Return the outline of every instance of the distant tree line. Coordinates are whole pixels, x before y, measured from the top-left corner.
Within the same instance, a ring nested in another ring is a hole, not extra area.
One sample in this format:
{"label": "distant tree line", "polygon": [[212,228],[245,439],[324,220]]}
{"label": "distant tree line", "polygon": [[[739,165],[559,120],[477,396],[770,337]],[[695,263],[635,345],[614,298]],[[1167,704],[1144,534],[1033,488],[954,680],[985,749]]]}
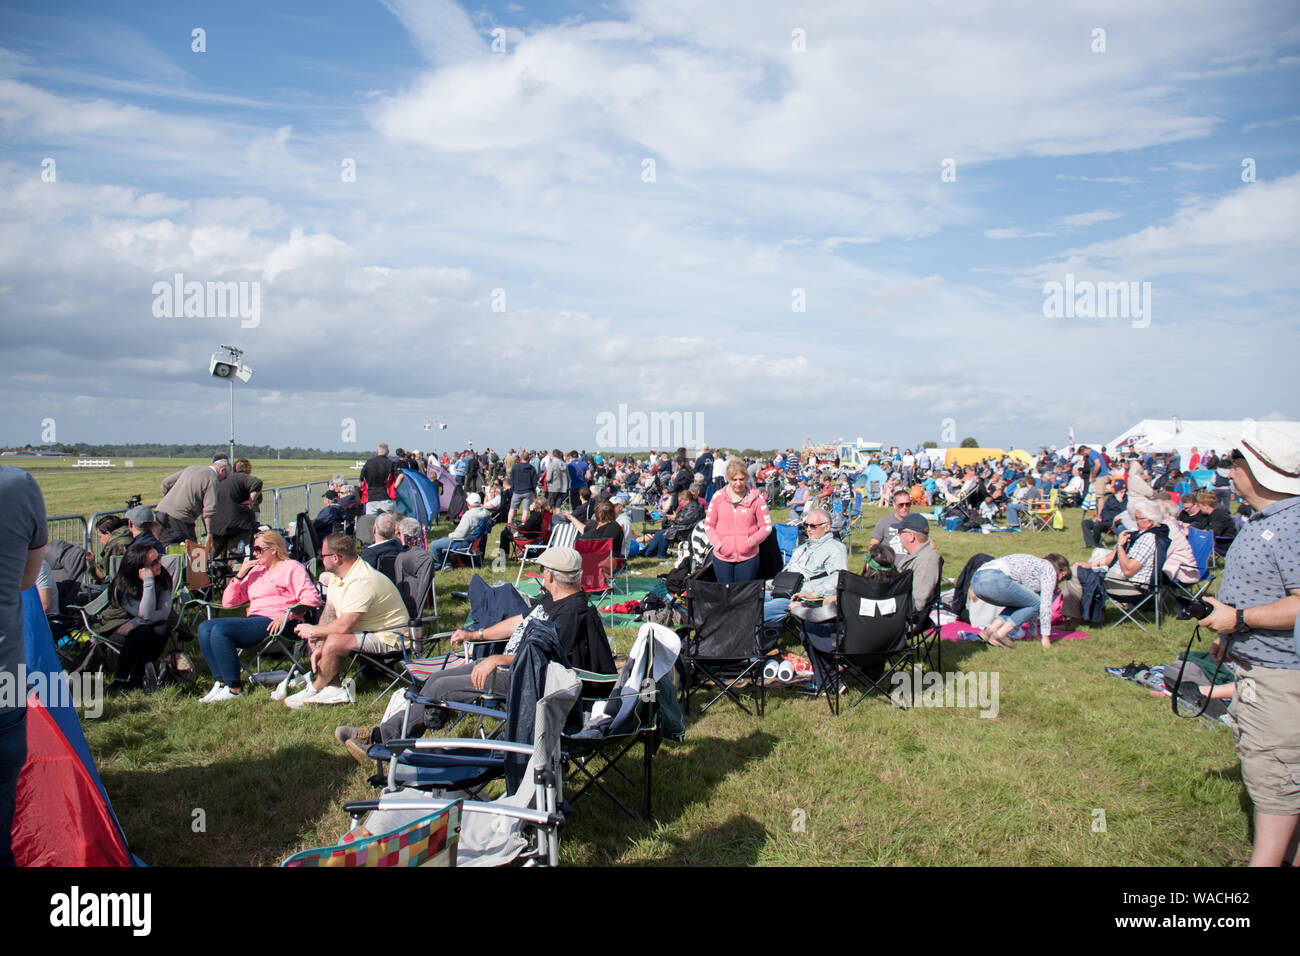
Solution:
{"label": "distant tree line", "polygon": [[[65,443],[54,445],[24,445],[21,450],[36,451],[55,451],[89,457],[208,458],[219,452],[229,452],[228,444],[181,444],[147,443],[109,444]],[[323,450],[315,448],[259,446],[251,446],[235,444],[235,457],[247,457],[251,459],[325,459],[356,460],[367,457],[372,451],[360,449],[348,451]]]}

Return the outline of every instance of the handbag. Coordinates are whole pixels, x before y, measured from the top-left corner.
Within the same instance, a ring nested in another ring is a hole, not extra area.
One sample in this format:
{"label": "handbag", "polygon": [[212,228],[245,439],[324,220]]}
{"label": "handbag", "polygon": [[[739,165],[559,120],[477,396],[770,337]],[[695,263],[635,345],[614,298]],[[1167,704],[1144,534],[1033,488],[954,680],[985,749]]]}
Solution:
{"label": "handbag", "polygon": [[802,590],[804,579],[803,575],[797,572],[787,571],[781,571],[772,580],[771,596],[777,598],[790,598]]}

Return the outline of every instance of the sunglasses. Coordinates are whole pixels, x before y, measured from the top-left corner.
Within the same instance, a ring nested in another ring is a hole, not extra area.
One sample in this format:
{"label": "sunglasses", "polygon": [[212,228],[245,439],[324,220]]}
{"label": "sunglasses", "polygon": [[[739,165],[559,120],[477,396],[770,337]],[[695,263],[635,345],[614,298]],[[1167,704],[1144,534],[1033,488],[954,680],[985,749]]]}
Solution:
{"label": "sunglasses", "polygon": [[264,553],[268,550],[267,548],[259,545],[254,545],[251,549],[251,553],[255,555],[259,554]]}

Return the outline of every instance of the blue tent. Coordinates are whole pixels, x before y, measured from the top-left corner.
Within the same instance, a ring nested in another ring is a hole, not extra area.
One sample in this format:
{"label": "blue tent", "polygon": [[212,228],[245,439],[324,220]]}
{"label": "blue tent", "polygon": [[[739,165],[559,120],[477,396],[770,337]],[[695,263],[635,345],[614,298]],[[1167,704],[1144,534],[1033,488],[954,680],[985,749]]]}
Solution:
{"label": "blue tent", "polygon": [[19,866],[128,866],[141,864],[130,852],[89,749],[70,693],[67,676],[62,669],[35,586],[22,593],[28,698],[27,728],[28,756],[21,773],[12,831],[14,855]]}
{"label": "blue tent", "polygon": [[859,487],[865,488],[869,487],[871,483],[876,482],[878,487],[883,485],[887,478],[887,474],[878,464],[872,463],[859,475],[855,481],[855,485]]}
{"label": "blue tent", "polygon": [[435,522],[440,512],[441,506],[439,488],[428,478],[417,471],[402,469],[405,479],[397,490],[396,509],[400,514],[416,518],[424,528],[428,528]]}

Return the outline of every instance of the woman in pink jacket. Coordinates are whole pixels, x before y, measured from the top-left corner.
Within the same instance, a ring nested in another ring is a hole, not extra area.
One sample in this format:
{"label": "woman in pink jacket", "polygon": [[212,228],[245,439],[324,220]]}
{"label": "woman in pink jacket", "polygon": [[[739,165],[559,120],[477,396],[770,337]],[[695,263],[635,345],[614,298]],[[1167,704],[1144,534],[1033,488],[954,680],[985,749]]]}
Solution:
{"label": "woman in pink jacket", "polygon": [[764,498],[757,489],[749,490],[747,469],[740,458],[731,458],[726,469],[727,484],[724,489],[712,497],[705,522],[707,536],[713,548],[713,562],[718,582],[745,582],[754,580],[758,570],[760,544],[773,532],[772,521]]}
{"label": "woman in pink jacket", "polygon": [[251,557],[243,563],[225,589],[222,600],[223,607],[232,608],[248,602],[247,617],[220,617],[202,622],[197,630],[200,647],[215,680],[214,687],[201,702],[210,703],[241,697],[241,675],[237,650],[265,642],[270,633],[285,628],[291,608],[298,604],[320,608],[322,601],[304,565],[288,558],[284,538],[276,531],[261,531],[255,536]]}

